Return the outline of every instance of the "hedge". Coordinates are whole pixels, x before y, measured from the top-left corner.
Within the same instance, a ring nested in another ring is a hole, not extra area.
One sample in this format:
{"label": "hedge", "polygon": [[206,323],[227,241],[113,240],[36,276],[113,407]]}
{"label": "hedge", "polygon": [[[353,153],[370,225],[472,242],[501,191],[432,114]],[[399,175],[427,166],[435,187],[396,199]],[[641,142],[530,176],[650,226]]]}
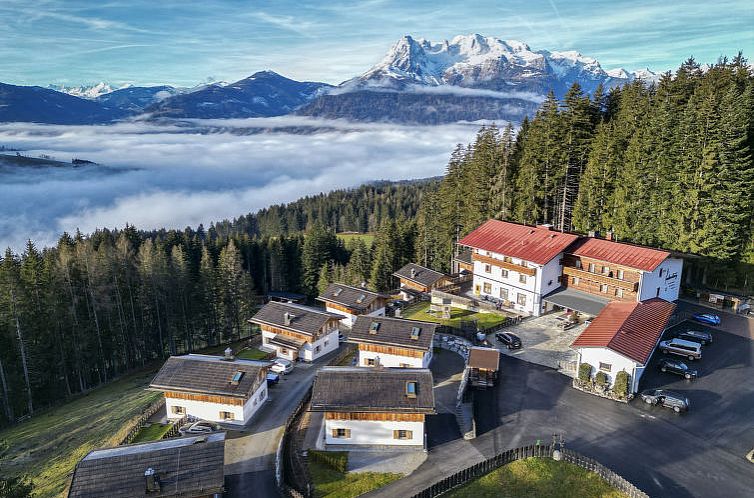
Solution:
{"label": "hedge", "polygon": [[578,377],[581,381],[585,382],[589,382],[591,378],[591,372],[593,367],[587,363],[581,363],[579,367]]}
{"label": "hedge", "polygon": [[615,394],[621,397],[625,397],[628,395],[629,385],[629,374],[625,371],[621,371],[616,374],[613,390]]}
{"label": "hedge", "polygon": [[606,373],[600,371],[595,374],[595,383],[600,386],[606,386],[608,383],[608,378]]}

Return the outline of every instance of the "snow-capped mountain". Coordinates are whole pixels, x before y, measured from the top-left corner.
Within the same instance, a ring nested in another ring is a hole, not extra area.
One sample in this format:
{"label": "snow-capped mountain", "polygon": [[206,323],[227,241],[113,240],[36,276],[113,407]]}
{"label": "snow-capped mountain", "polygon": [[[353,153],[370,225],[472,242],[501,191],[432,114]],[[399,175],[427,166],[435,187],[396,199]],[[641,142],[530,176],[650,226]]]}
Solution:
{"label": "snow-capped mountain", "polygon": [[515,40],[505,40],[473,34],[454,38],[437,43],[422,39],[415,39],[407,35],[396,42],[381,61],[362,75],[346,82],[342,85],[344,89],[383,88],[399,90],[411,85],[434,86],[446,85],[504,91],[516,88],[523,90],[557,89],[570,87],[572,83],[578,81],[586,91],[592,91],[599,83],[614,84],[631,81],[637,77],[654,78],[655,74],[648,71],[640,73],[629,72],[621,68],[605,71],[597,60],[574,51],[561,51],[533,50],[525,43]]}
{"label": "snow-capped mountain", "polygon": [[105,94],[110,93],[118,89],[125,88],[131,85],[123,85],[115,88],[109,84],[104,82],[99,82],[99,83],[88,85],[72,86],[56,85],[50,84],[48,88],[77,97],[89,99],[93,100]]}

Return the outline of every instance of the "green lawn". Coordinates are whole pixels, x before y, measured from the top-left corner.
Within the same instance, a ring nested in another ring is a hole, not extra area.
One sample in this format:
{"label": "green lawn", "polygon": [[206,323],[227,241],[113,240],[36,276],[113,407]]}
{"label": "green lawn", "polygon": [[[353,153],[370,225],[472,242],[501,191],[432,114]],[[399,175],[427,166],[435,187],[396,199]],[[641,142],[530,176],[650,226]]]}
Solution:
{"label": "green lawn", "polygon": [[624,494],[614,489],[596,474],[570,463],[543,458],[530,458],[523,460],[519,460],[498,469],[462,487],[443,495],[449,498],[495,498],[503,496],[507,498],[625,498]]}
{"label": "green lawn", "polygon": [[310,457],[309,462],[309,468],[315,488],[315,498],[351,498],[359,496],[403,477],[402,474],[365,472],[364,473],[340,472],[328,465],[315,461]]}
{"label": "green lawn", "polygon": [[5,441],[10,448],[3,456],[3,471],[11,475],[26,474],[33,480],[36,498],[57,496],[63,493],[68,484],[76,463],[91,450],[106,446],[116,445],[125,434],[122,429],[129,420],[140,415],[143,410],[159,397],[159,393],[144,390],[154,375],[154,370],[145,370],[128,376],[92,391],[13,427],[0,431],[0,441]]}
{"label": "green lawn", "polygon": [[268,353],[256,348],[252,348],[246,349],[240,351],[236,354],[237,358],[241,359],[252,360],[263,360],[267,358],[269,354]]}
{"label": "green lawn", "polygon": [[436,316],[428,313],[430,306],[430,302],[421,302],[404,309],[401,315],[403,318],[431,322],[437,323],[458,328],[462,328],[461,321],[467,321],[476,320],[479,328],[484,329],[490,328],[503,322],[507,318],[503,315],[495,313],[478,313],[456,308],[451,308],[451,319],[442,319],[440,312]]}
{"label": "green lawn", "polygon": [[371,233],[338,233],[337,237],[344,241],[346,244],[357,239],[362,239],[368,247],[372,246],[375,238],[375,234]]}
{"label": "green lawn", "polygon": [[171,424],[164,424],[154,423],[142,428],[131,443],[139,443],[159,440],[171,429]]}

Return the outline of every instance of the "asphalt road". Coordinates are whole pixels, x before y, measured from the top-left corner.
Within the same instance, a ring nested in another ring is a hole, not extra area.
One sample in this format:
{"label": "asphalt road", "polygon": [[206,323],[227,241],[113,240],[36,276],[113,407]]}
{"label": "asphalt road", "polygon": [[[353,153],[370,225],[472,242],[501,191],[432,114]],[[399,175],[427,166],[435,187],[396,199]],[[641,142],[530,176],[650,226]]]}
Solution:
{"label": "asphalt road", "polygon": [[225,456],[225,470],[226,498],[243,497],[279,497],[275,473],[275,459],[278,446],[286,420],[301,400],[312,382],[317,370],[327,363],[329,356],[311,364],[297,363],[293,371],[287,375],[283,376],[277,385],[270,388],[270,399],[257,413],[251,423],[240,432],[232,431],[227,433]]}
{"label": "asphalt road", "polygon": [[607,400],[572,389],[570,379],[549,368],[506,357],[502,361],[501,381],[495,390],[487,390],[476,396],[478,438],[469,442],[457,439],[433,447],[425,463],[410,475],[368,496],[408,497],[446,476],[505,450],[534,442],[538,439],[549,440],[552,434],[562,434],[568,447],[594,458],[619,473],[653,497],[752,497],[754,488],[754,466],[743,457],[754,445],[754,368],[751,361],[754,350],[754,343],[731,334],[716,332],[714,345],[708,347],[700,364],[703,376],[689,385],[676,386],[676,378],[648,372],[642,387],[663,386],[688,392],[693,408],[688,414],[677,415],[660,407],[649,407],[637,400],[628,405]]}

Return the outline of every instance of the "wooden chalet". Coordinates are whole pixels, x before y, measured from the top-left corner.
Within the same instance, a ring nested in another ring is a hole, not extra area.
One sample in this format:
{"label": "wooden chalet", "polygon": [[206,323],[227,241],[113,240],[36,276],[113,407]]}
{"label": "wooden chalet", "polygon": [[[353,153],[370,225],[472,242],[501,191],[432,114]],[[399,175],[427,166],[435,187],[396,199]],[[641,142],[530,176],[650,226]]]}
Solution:
{"label": "wooden chalet", "polygon": [[128,498],[141,497],[220,498],[224,491],[224,467],[225,433],[215,433],[206,435],[162,440],[153,442],[127,445],[91,451],[76,466],[68,494],[68,498]]}
{"label": "wooden chalet", "polygon": [[289,303],[283,303],[271,301],[259,310],[249,322],[257,324],[261,327],[263,338],[263,348],[276,351],[277,356],[293,361],[297,360],[312,361],[339,348],[339,330],[340,320],[344,318],[342,314],[337,314],[318,308]]}
{"label": "wooden chalet", "polygon": [[407,449],[424,449],[425,416],[435,413],[432,373],[427,369],[404,369],[345,367],[325,367],[317,373],[313,387],[310,410],[324,413],[325,431],[325,449],[368,447],[399,447]]}
{"label": "wooden chalet", "polygon": [[266,378],[269,362],[234,359],[227,350],[226,357],[221,357],[193,354],[170,357],[165,363],[150,384],[149,389],[164,393],[168,418],[181,418],[185,416],[211,421],[236,424],[247,424],[268,397]]}
{"label": "wooden chalet", "polygon": [[358,287],[337,283],[332,283],[328,287],[317,299],[325,304],[327,311],[343,315],[345,317],[341,320],[341,324],[350,327],[356,322],[356,318],[361,315],[378,316],[384,316],[388,297],[384,295],[374,292],[368,290],[363,287]]}
{"label": "wooden chalet", "polygon": [[432,349],[433,339],[437,324],[425,322],[395,318],[359,316],[349,335],[349,341],[358,345],[358,366],[377,366],[407,368],[427,368],[432,360]]}
{"label": "wooden chalet", "polygon": [[399,279],[401,291],[404,299],[409,300],[413,299],[417,295],[423,293],[428,293],[435,289],[440,289],[452,284],[453,282],[451,277],[442,273],[419,265],[414,263],[409,263],[392,275]]}

